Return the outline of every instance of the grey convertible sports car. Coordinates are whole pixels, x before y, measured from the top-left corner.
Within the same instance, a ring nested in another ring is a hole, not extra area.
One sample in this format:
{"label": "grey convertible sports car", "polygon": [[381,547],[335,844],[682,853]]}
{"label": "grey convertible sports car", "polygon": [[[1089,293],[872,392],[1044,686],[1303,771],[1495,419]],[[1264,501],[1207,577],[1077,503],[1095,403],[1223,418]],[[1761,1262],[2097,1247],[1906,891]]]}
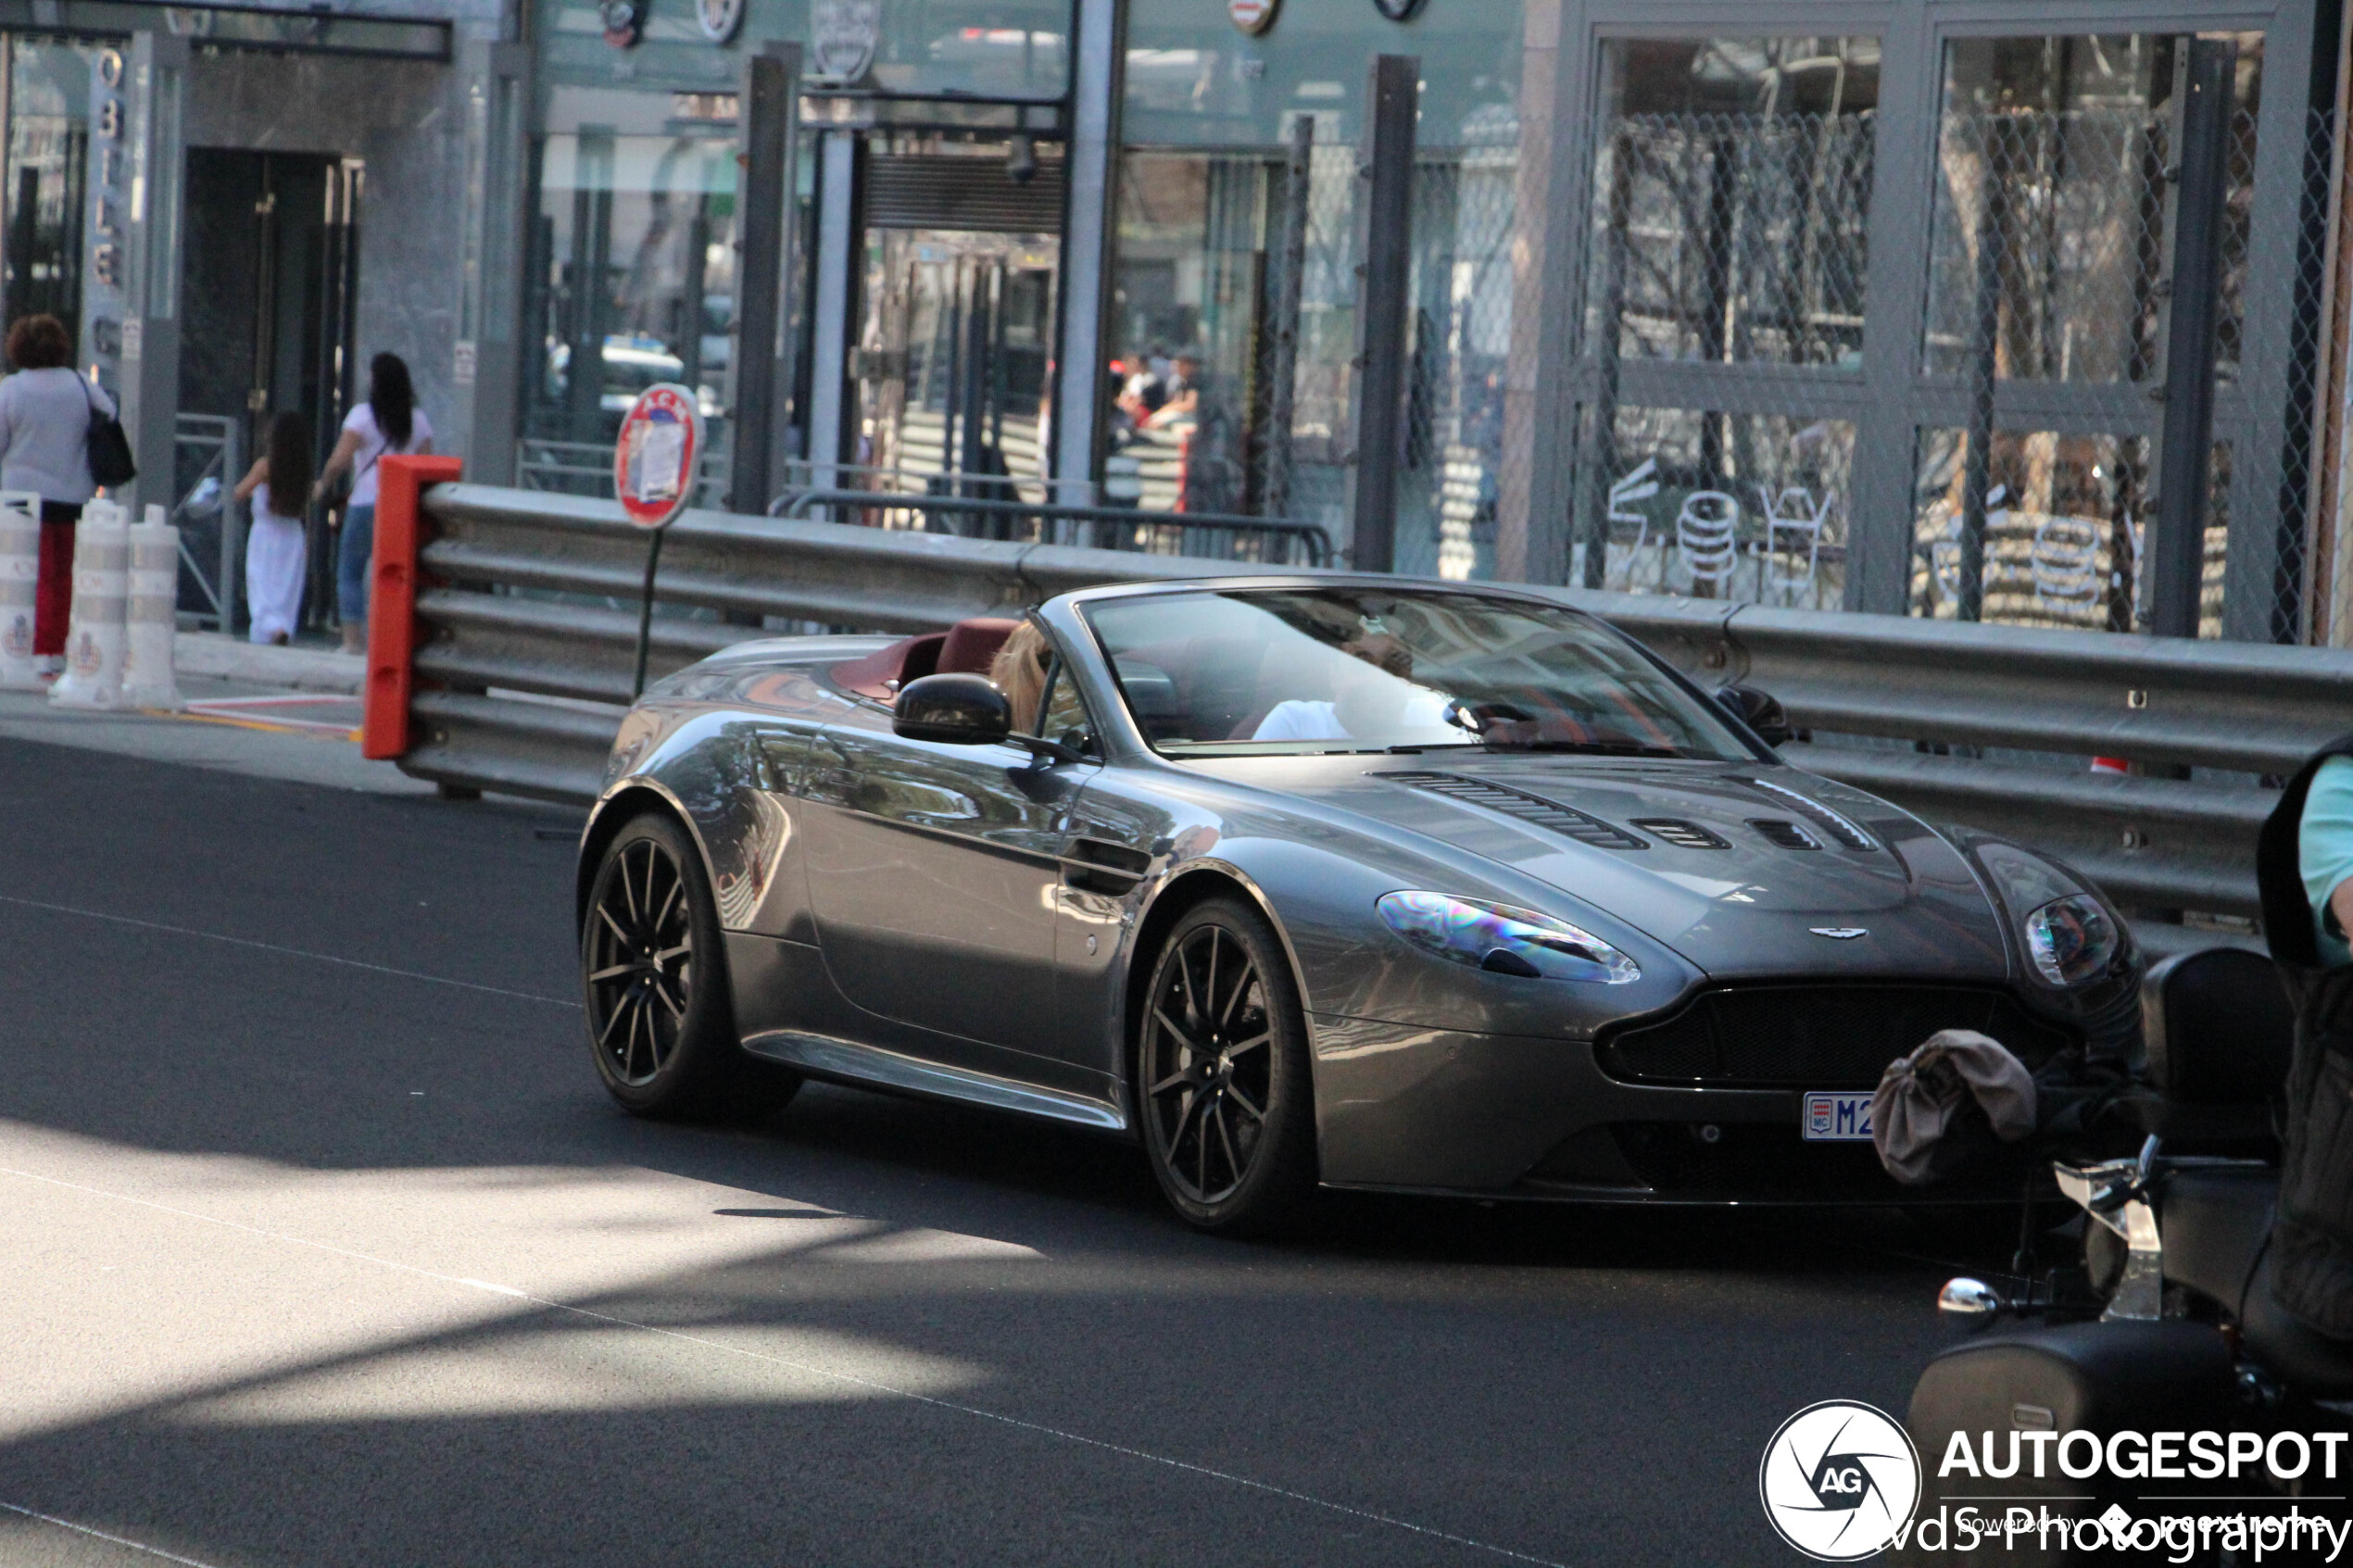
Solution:
{"label": "grey convertible sports car", "polygon": [[1891,1201],[1869,1142],[1869,1097],[1886,1063],[1945,1026],[1984,1030],[2034,1066],[2068,1050],[2115,1051],[2136,1025],[2139,958],[2116,911],[2068,869],[2009,844],[1932,828],[1884,801],[1780,763],[1778,704],[1754,691],[1706,692],[1605,623],[1537,595],[1490,587],[1322,575],[1095,588],[1051,599],[1024,621],[977,619],[929,635],[747,642],[657,684],[624,720],[582,847],[577,888],[589,1040],[605,1085],[632,1112],[680,1116],[778,1104],[806,1077],[969,1102],[1136,1135],[1178,1213],[1209,1230],[1257,1230],[1296,1217],[1319,1185],[1499,1197],[1655,1201]]}

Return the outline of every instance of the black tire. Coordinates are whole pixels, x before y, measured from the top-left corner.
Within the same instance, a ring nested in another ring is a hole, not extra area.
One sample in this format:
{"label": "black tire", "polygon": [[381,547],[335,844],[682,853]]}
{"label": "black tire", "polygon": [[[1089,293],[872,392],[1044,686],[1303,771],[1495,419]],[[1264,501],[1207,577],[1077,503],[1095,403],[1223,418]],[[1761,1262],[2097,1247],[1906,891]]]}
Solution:
{"label": "black tire", "polygon": [[1315,1110],[1305,1025],[1295,982],[1277,935],[1261,913],[1239,898],[1221,896],[1205,900],[1180,917],[1157,953],[1138,1021],[1136,1102],[1149,1160],[1165,1197],[1182,1218],[1200,1230],[1225,1235],[1266,1235],[1295,1228],[1312,1211],[1319,1175]]}
{"label": "black tire", "polygon": [[777,1110],[798,1092],[799,1074],[746,1055],[736,1030],[721,928],[700,855],[682,828],[667,815],[648,811],[629,821],[605,847],[592,885],[580,944],[588,1040],[600,1079],[614,1099],[634,1115],[670,1119],[749,1118]]}

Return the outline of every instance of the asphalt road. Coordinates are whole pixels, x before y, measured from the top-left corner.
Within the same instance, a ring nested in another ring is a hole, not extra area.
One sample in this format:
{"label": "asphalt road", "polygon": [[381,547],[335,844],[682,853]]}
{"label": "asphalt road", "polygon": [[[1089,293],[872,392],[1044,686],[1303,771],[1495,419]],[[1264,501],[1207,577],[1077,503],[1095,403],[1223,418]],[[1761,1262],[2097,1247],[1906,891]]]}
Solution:
{"label": "asphalt road", "polygon": [[1757,1505],[1755,1466],[1772,1429],[1806,1403],[1844,1396],[1901,1411],[1920,1362],[1936,1345],[1934,1243],[1889,1216],[1576,1212],[1353,1200],[1314,1243],[1255,1246],[1195,1237],[1164,1212],[1139,1156],[1116,1141],[982,1113],[814,1087],[767,1124],[723,1130],[631,1122],[598,1089],[580,1035],[569,947],[570,813],[341,790],[0,738],[0,1562],[72,1565],[471,1565],[1691,1563],[1792,1562]]}

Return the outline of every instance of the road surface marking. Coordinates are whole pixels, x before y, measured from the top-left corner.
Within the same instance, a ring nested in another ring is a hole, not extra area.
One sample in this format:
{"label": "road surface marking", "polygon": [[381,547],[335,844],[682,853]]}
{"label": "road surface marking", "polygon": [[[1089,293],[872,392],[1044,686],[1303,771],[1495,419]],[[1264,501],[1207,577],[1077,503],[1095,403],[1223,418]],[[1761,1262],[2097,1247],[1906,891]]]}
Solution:
{"label": "road surface marking", "polygon": [[578,1002],[444,977],[256,940],[27,898],[0,895],[0,903],[96,920],[139,929],[176,935],[359,969],[384,974],[576,1010],[582,1005]]}
{"label": "road surface marking", "polygon": [[125,1548],[189,1568],[211,1568],[208,1564],[154,1547],[32,1510],[17,1504],[0,1501],[0,1509],[16,1514]]}
{"label": "road surface marking", "polygon": [[672,1339],[1065,1442],[1225,1482],[1330,1512],[1543,1568],[1567,1568],[1554,1561],[1211,1467],[821,1366],[733,1345],[673,1328],[632,1320],[484,1281],[459,1276],[150,1199],[15,1168],[0,1167],[2,1174],[132,1205],[468,1289],[514,1297],[541,1309]]}

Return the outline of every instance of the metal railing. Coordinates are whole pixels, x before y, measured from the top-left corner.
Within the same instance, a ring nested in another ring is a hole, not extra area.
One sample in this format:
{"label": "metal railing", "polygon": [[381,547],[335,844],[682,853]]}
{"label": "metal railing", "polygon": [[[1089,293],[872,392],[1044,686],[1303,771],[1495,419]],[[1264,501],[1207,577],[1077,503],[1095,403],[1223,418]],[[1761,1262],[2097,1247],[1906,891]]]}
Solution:
{"label": "metal railing", "polygon": [[[238,615],[243,583],[245,521],[232,492],[244,474],[242,420],[184,412],[176,415],[172,522],[182,530],[180,551],[183,585],[194,583],[197,604],[189,607],[199,620],[224,633],[233,631]],[[208,574],[206,560],[217,563]]]}
{"label": "metal railing", "polygon": [[[1005,539],[1022,526],[1042,542],[1103,547],[1112,538],[1133,546],[1136,534],[1160,530],[1181,531],[1183,548],[1150,551],[1232,564],[1326,566],[1332,558],[1328,533],[1321,525],[1292,521],[1213,513],[1146,514],[1123,507],[1051,506],[1018,500],[958,496],[883,495],[864,490],[812,490],[790,497],[776,515],[801,519],[817,510],[850,513],[903,511],[913,513],[926,526],[969,537],[979,535]],[[1306,556],[1302,562],[1289,559],[1293,544]],[[1200,546],[1214,543],[1230,553],[1216,555]],[[1240,554],[1246,544],[1256,548],[1256,556]],[[1268,546],[1280,546],[1279,558]]]}
{"label": "metal railing", "polygon": [[[1537,590],[1617,623],[1709,687],[1740,681],[1771,691],[1812,738],[1786,748],[1793,763],[1879,793],[1925,817],[1997,832],[2066,858],[2135,910],[2255,914],[2254,836],[2278,796],[2264,784],[2353,723],[2353,651],[2074,633],[1554,588]],[[573,800],[591,797],[631,685],[646,539],[607,501],[450,483],[427,494],[408,772],[456,784]],[[650,669],[663,674],[750,635],[761,621],[894,633],[937,629],[966,616],[1005,612],[1087,584],[1233,573],[1234,562],[690,510],[673,525],[664,550]],[[2092,771],[2095,757],[2133,763],[2129,775]]]}

